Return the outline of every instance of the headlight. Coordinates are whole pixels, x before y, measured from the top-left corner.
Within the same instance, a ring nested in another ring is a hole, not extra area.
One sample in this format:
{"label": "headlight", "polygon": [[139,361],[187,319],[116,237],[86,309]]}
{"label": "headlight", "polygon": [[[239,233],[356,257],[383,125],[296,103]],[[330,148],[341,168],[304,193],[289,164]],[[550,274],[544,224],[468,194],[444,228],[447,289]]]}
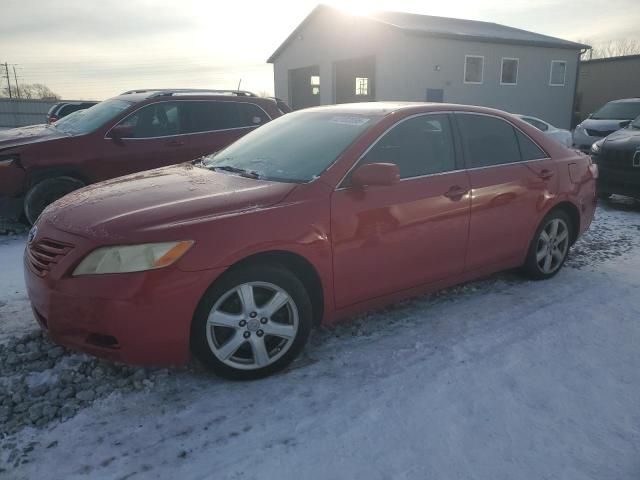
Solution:
{"label": "headlight", "polygon": [[594,142],[591,147],[590,152],[592,155],[597,154],[601,151],[602,143],[603,145],[603,140],[599,140],[601,141]]}
{"label": "headlight", "polygon": [[97,274],[103,274],[137,272],[161,268],[171,265],[186,253],[193,244],[193,241],[180,241],[176,242],[152,243],[145,244],[103,247],[99,248],[88,254],[74,270],[73,276]]}

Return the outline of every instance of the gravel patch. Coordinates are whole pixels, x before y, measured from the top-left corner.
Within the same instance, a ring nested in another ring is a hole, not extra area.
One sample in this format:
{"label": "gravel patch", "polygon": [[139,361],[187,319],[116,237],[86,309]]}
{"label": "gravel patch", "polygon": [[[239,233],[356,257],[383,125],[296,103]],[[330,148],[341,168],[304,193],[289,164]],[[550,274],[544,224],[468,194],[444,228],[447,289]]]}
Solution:
{"label": "gravel patch", "polygon": [[124,393],[149,389],[161,379],[165,379],[177,372],[164,369],[147,369],[127,366],[75,353],[50,341],[43,332],[37,331],[9,341],[0,347],[0,438],[14,433],[28,426],[40,428],[52,422],[67,419],[73,416],[81,409],[114,392]]}

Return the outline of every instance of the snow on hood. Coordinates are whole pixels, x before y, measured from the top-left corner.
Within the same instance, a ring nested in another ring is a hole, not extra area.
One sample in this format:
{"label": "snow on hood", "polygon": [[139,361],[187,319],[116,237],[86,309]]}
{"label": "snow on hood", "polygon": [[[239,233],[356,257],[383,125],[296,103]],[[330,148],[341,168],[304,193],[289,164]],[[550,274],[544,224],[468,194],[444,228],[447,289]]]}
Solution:
{"label": "snow on hood", "polygon": [[628,120],[615,120],[587,118],[580,125],[581,127],[601,131],[610,131],[618,129],[623,128],[631,122]]}
{"label": "snow on hood", "polygon": [[214,217],[273,205],[279,202],[294,188],[295,184],[252,179],[214,171],[189,164],[183,164],[130,175],[103,182],[75,191],[50,205],[45,211],[39,221],[48,222],[58,229],[85,237],[123,239],[131,232],[141,231],[192,219],[210,219]]}
{"label": "snow on hood", "polygon": [[11,148],[61,138],[66,138],[66,135],[62,133],[54,127],[43,124],[23,127],[0,131],[0,149]]}

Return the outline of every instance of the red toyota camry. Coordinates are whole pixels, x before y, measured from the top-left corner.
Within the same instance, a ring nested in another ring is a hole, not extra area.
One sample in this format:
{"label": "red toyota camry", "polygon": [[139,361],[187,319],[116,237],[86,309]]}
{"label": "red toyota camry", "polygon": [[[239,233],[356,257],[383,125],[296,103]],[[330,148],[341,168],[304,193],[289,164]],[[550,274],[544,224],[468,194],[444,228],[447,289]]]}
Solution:
{"label": "red toyota camry", "polygon": [[35,316],[56,342],[92,354],[134,364],[168,365],[184,363],[192,353],[222,377],[255,378],[283,369],[302,350],[313,326],[404,298],[518,266],[535,279],[551,278],[561,269],[571,245],[590,224],[596,204],[595,181],[597,169],[586,156],[561,146],[521,120],[502,111],[461,105],[376,103],[313,108],[283,116],[197,163],[168,167],[123,177],[78,190],[46,208],[30,233],[24,259],[26,281]]}

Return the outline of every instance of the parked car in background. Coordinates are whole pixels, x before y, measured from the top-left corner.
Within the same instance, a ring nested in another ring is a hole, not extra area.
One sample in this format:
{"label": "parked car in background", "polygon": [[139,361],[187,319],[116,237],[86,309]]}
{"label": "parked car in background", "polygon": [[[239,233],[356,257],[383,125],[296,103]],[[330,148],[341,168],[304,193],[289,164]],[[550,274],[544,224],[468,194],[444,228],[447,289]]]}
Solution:
{"label": "parked car in background", "polygon": [[598,165],[600,173],[598,180],[598,192],[601,198],[608,198],[613,194],[618,194],[640,199],[640,115],[625,128],[615,132],[593,144],[591,151],[592,160]]}
{"label": "parked car in background", "polygon": [[56,342],[88,353],[134,364],[179,364],[189,359],[190,351],[218,374],[235,379],[265,376],[285,367],[303,349],[312,326],[421,293],[520,266],[534,279],[549,279],[561,269],[571,245],[590,224],[596,205],[595,177],[597,172],[589,157],[561,145],[518,118],[498,110],[451,104],[360,103],[307,109],[284,115],[200,162],[163,168],[111,180],[75,192],[47,207],[30,233],[25,258],[26,285],[36,318]]}
{"label": "parked car in background", "polygon": [[572,133],[568,130],[558,128],[545,121],[533,116],[523,115],[518,114],[517,117],[528,123],[563,145],[567,147],[572,147]]}
{"label": "parked car in background", "polygon": [[589,153],[592,145],[597,141],[626,126],[633,120],[640,115],[640,98],[629,98],[609,102],[578,125],[575,129],[573,137],[573,145],[585,153]]}
{"label": "parked car in background", "polygon": [[117,97],[102,102],[71,117],[64,118],[51,125],[41,125],[19,128],[0,132],[0,216],[16,218],[23,210],[27,220],[32,223],[49,203],[84,185],[130,173],[183,162],[221,149],[257,127],[283,114],[274,100],[257,97],[249,92],[239,91],[175,90],[140,90],[127,92]]}
{"label": "parked car in background", "polygon": [[50,108],[47,114],[46,123],[50,124],[55,122],[64,117],[76,111],[83,110],[91,107],[97,104],[98,102],[93,101],[89,102],[61,102],[57,103]]}

